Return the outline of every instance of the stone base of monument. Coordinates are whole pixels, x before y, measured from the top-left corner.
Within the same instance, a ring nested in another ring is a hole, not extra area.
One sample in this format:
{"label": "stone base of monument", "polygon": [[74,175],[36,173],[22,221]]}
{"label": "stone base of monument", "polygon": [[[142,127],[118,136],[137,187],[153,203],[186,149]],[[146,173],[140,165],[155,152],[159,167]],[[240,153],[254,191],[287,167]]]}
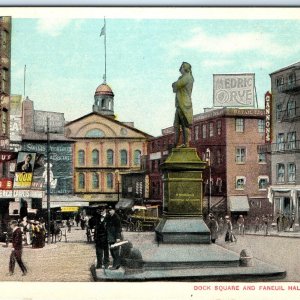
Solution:
{"label": "stone base of monument", "polygon": [[253,258],[250,252],[244,248],[240,255],[215,244],[210,244],[210,232],[202,217],[203,196],[202,183],[203,185],[202,171],[206,168],[206,163],[200,159],[195,148],[174,148],[161,167],[163,171],[164,197],[163,208],[164,212],[163,217],[153,233],[153,239],[144,239],[134,248],[131,242],[121,247],[121,268],[117,270],[98,271],[91,267],[95,281],[229,281],[256,281],[278,279],[286,277],[286,272],[282,269]]}
{"label": "stone base of monument", "polygon": [[135,253],[139,252],[138,258],[131,259],[129,253],[127,257],[122,259],[122,267],[118,270],[97,270],[92,266],[91,270],[95,281],[120,281],[124,282],[137,281],[236,281],[255,281],[276,280],[284,278],[287,274],[283,269],[251,257],[251,264],[244,264],[244,258],[234,252],[215,244],[158,244],[153,235],[153,240],[144,242],[140,244],[138,250],[134,248],[130,249]]}
{"label": "stone base of monument", "polygon": [[193,243],[210,244],[210,232],[207,226],[201,217],[177,217],[169,218],[164,218],[155,229],[158,243],[183,243],[188,244]]}

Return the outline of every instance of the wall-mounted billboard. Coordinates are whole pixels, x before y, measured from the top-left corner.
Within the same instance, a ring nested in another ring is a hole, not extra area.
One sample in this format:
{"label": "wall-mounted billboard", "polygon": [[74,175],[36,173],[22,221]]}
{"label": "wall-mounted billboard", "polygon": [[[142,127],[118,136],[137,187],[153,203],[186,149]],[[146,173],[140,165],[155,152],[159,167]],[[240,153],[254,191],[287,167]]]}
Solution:
{"label": "wall-mounted billboard", "polygon": [[245,74],[213,74],[213,101],[215,107],[255,107],[255,74],[251,73]]}

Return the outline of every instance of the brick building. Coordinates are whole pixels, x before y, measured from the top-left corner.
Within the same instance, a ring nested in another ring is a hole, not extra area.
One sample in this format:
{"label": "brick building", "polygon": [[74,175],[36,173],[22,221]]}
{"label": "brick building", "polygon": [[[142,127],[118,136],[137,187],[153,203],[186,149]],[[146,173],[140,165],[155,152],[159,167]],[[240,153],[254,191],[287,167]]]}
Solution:
{"label": "brick building", "polygon": [[[235,219],[240,214],[247,214],[249,219],[259,215],[271,213],[271,206],[267,196],[267,189],[270,177],[269,171],[270,161],[269,156],[265,153],[259,153],[258,150],[264,145],[265,123],[265,111],[260,109],[221,108],[207,111],[194,116],[191,138],[191,147],[195,147],[201,160],[207,160],[209,154],[210,167],[205,170],[203,175],[204,181],[204,212],[208,212],[208,202],[210,202],[210,210],[218,214],[230,213]],[[160,163],[164,161],[174,144],[174,134],[172,128],[168,128],[163,135],[149,140],[148,149],[148,163],[150,183],[150,198],[162,199],[162,190],[161,173],[159,167]]]}

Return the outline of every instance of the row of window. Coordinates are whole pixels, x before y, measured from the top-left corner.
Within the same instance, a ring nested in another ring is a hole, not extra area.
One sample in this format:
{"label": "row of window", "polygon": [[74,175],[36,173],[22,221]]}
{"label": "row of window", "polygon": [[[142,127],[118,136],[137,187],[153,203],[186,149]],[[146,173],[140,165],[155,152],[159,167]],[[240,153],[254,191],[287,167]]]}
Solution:
{"label": "row of window", "polygon": [[[290,85],[295,83],[296,81],[296,75],[293,71],[293,73],[290,73],[287,78],[287,84]],[[285,78],[282,76],[280,76],[275,79],[275,84],[276,86],[280,86],[285,84]]]}
{"label": "row of window", "polygon": [[[106,152],[106,165],[110,166],[114,165],[115,157],[114,151],[112,149],[108,149]],[[100,155],[99,150],[95,149],[93,149],[91,155],[92,153],[92,165],[97,166],[99,166],[100,159]],[[128,164],[128,154],[127,150],[120,150],[120,165],[123,166],[127,166]],[[77,161],[79,166],[85,166],[86,154],[84,150],[79,150],[78,152]],[[133,162],[135,166],[139,166],[141,162],[141,151],[139,150],[135,150],[134,153],[134,160]]]}
{"label": "row of window", "polygon": [[278,163],[276,166],[276,177],[277,183],[284,183],[286,179],[286,168],[287,170],[287,181],[290,182],[295,182],[296,180],[296,164],[294,163],[287,163],[286,167],[284,163]]}
{"label": "row of window", "polygon": [[292,132],[288,132],[285,141],[285,134],[283,133],[278,133],[277,136],[276,146],[276,150],[280,151],[287,150],[291,150],[296,149],[296,132],[294,131]]}
{"label": "row of window", "polygon": [[[98,173],[95,172],[90,174],[91,175],[92,183],[92,189],[99,189],[100,185],[100,177]],[[106,182],[106,187],[107,189],[111,189],[114,188],[114,177],[113,173],[107,173],[106,176],[105,180]],[[81,173],[78,174],[78,189],[84,189],[86,186],[86,174],[81,172]]]}
{"label": "row of window", "polygon": [[[207,124],[202,124],[202,139],[206,139],[208,137],[212,137],[216,135],[219,136],[222,134],[222,121],[218,120],[216,124],[216,128],[215,129],[215,124],[214,122],[210,122]],[[238,132],[244,132],[245,130],[245,119],[243,118],[236,118],[235,121],[235,131]],[[258,119],[258,132],[260,133],[264,133],[265,131],[265,120],[261,119]],[[194,139],[197,140],[200,138],[199,125],[194,126]]]}
{"label": "row of window", "polygon": [[276,120],[281,121],[284,116],[291,118],[296,117],[296,109],[297,111],[296,100],[294,99],[290,99],[287,103],[286,112],[283,108],[283,104],[282,103],[278,103],[276,106]]}
{"label": "row of window", "polygon": [[[235,189],[238,190],[244,190],[246,186],[246,177],[244,176],[236,176],[235,183]],[[268,186],[269,180],[268,176],[259,176],[258,179],[258,189],[261,190],[266,190]]]}

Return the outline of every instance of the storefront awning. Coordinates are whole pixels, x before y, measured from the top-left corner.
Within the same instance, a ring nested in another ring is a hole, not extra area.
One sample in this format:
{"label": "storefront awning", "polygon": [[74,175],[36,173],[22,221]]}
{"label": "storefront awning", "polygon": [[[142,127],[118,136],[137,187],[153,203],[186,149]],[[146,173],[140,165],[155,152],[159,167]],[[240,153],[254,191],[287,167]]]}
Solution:
{"label": "storefront awning", "polygon": [[115,208],[118,209],[129,209],[133,207],[134,203],[134,199],[120,199],[118,203],[116,204]]}
{"label": "storefront awning", "polygon": [[249,211],[250,207],[249,206],[248,197],[246,196],[240,195],[242,196],[230,196],[228,197],[229,201],[230,211],[233,212],[245,212]]}
{"label": "storefront awning", "polygon": [[[65,207],[82,207],[89,206],[89,202],[77,196],[73,195],[51,195],[50,198],[50,208]],[[42,203],[42,208],[47,208],[47,197],[45,196]]]}

